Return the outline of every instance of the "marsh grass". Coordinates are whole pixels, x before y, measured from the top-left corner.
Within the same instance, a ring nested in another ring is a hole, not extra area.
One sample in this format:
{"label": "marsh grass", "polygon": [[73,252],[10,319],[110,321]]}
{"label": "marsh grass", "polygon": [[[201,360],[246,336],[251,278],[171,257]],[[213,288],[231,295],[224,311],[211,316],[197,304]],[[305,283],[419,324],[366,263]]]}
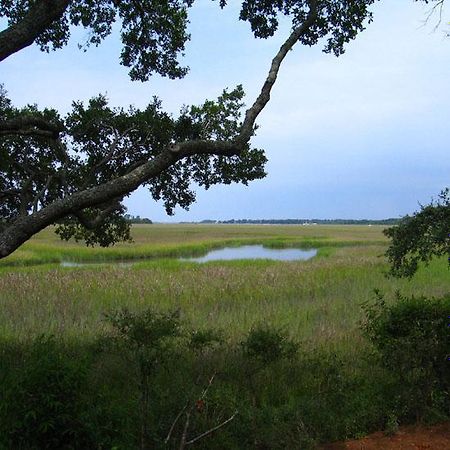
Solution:
{"label": "marsh grass", "polygon": [[132,228],[133,243],[121,243],[109,248],[89,248],[80,243],[61,241],[50,226],[41,232],[11,255],[0,261],[0,267],[17,266],[57,263],[62,261],[83,262],[97,261],[101,262],[127,260],[152,259],[175,257],[195,256],[205,254],[210,250],[226,246],[236,246],[252,244],[260,244],[275,248],[288,247],[315,248],[357,245],[378,244],[386,242],[382,232],[383,227],[327,226],[312,226],[308,227],[296,226],[199,225],[137,225]]}
{"label": "marsh grass", "polygon": [[231,339],[237,341],[245,330],[260,322],[283,326],[292,336],[309,342],[313,345],[324,343],[331,346],[353,345],[360,340],[357,328],[361,315],[360,304],[371,299],[375,288],[380,289],[388,295],[399,289],[406,295],[413,293],[439,296],[450,290],[450,281],[445,264],[436,260],[412,281],[386,279],[383,272],[387,268],[382,255],[386,247],[380,245],[354,245],[320,247],[318,257],[305,261],[282,262],[266,260],[221,261],[204,264],[181,262],[174,259],[158,259],[141,262],[128,268],[116,265],[67,268],[51,265],[16,268],[4,268],[0,278],[0,295],[3,303],[0,312],[0,334],[17,339],[23,339],[46,332],[76,337],[76,339],[92,339],[104,329],[103,314],[124,306],[134,310],[142,310],[149,306],[164,311],[179,308],[185,318],[195,326],[207,325],[228,330]]}
{"label": "marsh grass", "polygon": [[[182,354],[167,363],[167,368],[155,375],[151,424],[156,437],[163,436],[186,401],[187,394],[203,387],[195,384],[200,374],[205,378],[218,371],[217,389],[211,391],[210,420],[197,415],[193,431],[204,431],[238,408],[240,417],[198,448],[219,449],[262,448],[308,448],[316,442],[354,437],[384,427],[394,408],[395,382],[372,358],[372,350],[360,331],[360,324],[364,317],[361,305],[373,299],[375,287],[391,300],[398,289],[405,295],[443,296],[450,291],[450,275],[446,260],[435,260],[410,280],[393,280],[385,277],[387,266],[384,256],[386,244],[381,227],[345,226],[309,226],[154,225],[133,227],[134,244],[122,244],[110,249],[88,249],[79,244],[59,242],[49,228],[0,264],[0,352],[11,384],[27,360],[27,348],[42,335],[54,335],[61,346],[60,354],[90,361],[86,391],[95,401],[82,397],[87,409],[83,419],[105,435],[127,448],[134,448],[136,401],[139,394],[135,368],[125,350],[120,353],[103,343],[112,330],[104,315],[124,307],[136,312],[152,308],[160,312],[179,310],[182,321],[194,329],[215,329],[224,336],[224,348],[206,355]],[[273,365],[253,376],[237,350],[249,330],[261,324],[280,329],[299,344],[299,354],[292,360]],[[203,263],[181,262],[172,257],[204,253],[212,247],[256,243],[274,247],[318,247],[318,256],[307,261],[240,260]],[[60,266],[60,260],[112,262],[137,258],[137,263],[131,266],[113,264],[66,268]]]}

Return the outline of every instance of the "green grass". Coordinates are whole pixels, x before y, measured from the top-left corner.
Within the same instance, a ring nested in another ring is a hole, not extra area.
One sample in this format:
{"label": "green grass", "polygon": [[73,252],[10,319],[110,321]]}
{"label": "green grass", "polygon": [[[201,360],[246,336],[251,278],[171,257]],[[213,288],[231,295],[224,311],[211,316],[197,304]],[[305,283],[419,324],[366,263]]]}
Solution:
{"label": "green grass", "polygon": [[[132,309],[143,309],[150,306],[163,310],[180,308],[184,316],[196,326],[206,323],[229,331],[234,340],[255,323],[268,322],[285,327],[292,336],[317,342],[359,342],[357,326],[361,316],[360,304],[372,298],[373,289],[378,288],[389,294],[399,289],[404,293],[441,295],[450,290],[450,280],[445,262],[435,260],[430,267],[422,270],[412,281],[386,279],[383,272],[387,268],[383,255],[385,248],[382,227],[342,226],[302,226],[155,225],[133,227],[134,244],[121,244],[113,248],[87,248],[79,244],[61,242],[47,229],[14,255],[16,265],[11,266],[7,257],[0,273],[0,295],[2,303],[0,314],[0,335],[21,339],[47,332],[75,336],[79,339],[95,337],[104,327],[102,320],[103,314],[113,309],[126,306]],[[116,265],[63,268],[50,262],[63,260],[78,261],[110,261],[198,254],[226,244],[237,245],[251,242],[272,246],[313,246],[319,248],[319,256],[308,261],[288,262],[244,260],[203,264],[180,262],[175,259],[150,259],[129,267]],[[28,258],[21,260],[21,252],[27,252]]]}
{"label": "green grass", "polygon": [[132,231],[134,243],[121,243],[109,248],[88,248],[81,243],[63,242],[55,235],[51,227],[41,232],[14,253],[0,261],[0,268],[7,266],[20,266],[53,263],[64,261],[104,261],[176,257],[203,254],[212,249],[228,245],[261,244],[271,247],[313,247],[378,244],[387,242],[382,233],[383,227],[333,226],[273,226],[199,225],[167,225],[135,225]]}
{"label": "green grass", "polygon": [[[154,225],[133,227],[134,244],[121,244],[109,249],[87,248],[80,244],[62,242],[47,228],[14,254],[0,262],[0,351],[6,367],[5,386],[11,386],[13,399],[20,373],[40,364],[40,356],[29,356],[29,345],[41,334],[57,336],[56,355],[48,364],[69,358],[61,370],[70,370],[72,363],[87,368],[86,385],[80,388],[82,418],[90,429],[99,429],[102,436],[116,436],[118,448],[136,448],[125,439],[135,442],[137,434],[139,386],[135,364],[125,349],[105,348],[103,338],[112,331],[104,315],[122,307],[141,312],[150,307],[162,312],[179,309],[183,323],[194,329],[220,329],[226,341],[226,348],[208,356],[183,354],[167,362],[168,366],[154,373],[152,426],[156,435],[163,437],[192,391],[203,389],[208,376],[217,370],[217,387],[211,389],[212,405],[207,419],[196,418],[200,432],[212,427],[238,407],[240,417],[198,448],[209,449],[252,449],[260,440],[268,448],[309,448],[310,443],[357,436],[384,427],[387,421],[402,415],[395,408],[395,383],[370,355],[372,349],[363,337],[359,326],[363,316],[361,305],[374,298],[373,289],[380,289],[391,302],[397,289],[406,295],[442,296],[450,291],[450,273],[445,259],[436,259],[411,280],[395,280],[384,277],[387,265],[383,255],[388,245],[380,227],[342,226]],[[292,361],[268,367],[253,377],[238,351],[240,343],[251,328],[259,324],[272,325],[299,343],[299,355]],[[262,260],[219,261],[202,264],[180,261],[173,257],[203,253],[212,248],[258,242],[271,247],[314,247],[319,249],[317,257],[310,260],[289,262]],[[62,260],[111,263],[69,268],[59,266]],[[134,265],[122,266],[113,261],[137,259]]]}

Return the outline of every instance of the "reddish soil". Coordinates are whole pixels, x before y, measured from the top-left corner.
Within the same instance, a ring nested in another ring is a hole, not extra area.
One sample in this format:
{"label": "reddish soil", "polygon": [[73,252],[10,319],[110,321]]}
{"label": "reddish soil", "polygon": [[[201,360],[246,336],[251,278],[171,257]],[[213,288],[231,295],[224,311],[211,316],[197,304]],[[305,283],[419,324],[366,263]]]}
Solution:
{"label": "reddish soil", "polygon": [[450,421],[436,426],[411,426],[401,427],[394,435],[388,436],[382,432],[377,432],[361,439],[349,441],[327,444],[321,447],[321,450],[450,450]]}

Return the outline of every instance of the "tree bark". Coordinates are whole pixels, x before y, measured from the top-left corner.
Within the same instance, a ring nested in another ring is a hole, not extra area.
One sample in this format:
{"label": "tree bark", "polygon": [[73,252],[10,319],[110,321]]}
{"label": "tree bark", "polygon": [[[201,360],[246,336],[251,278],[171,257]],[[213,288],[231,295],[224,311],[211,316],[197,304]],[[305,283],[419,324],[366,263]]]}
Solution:
{"label": "tree bark", "polygon": [[38,0],[21,21],[0,32],[0,62],[15,53],[32,44],[39,35],[49,27],[54,22],[58,20],[62,17],[71,0]]}
{"label": "tree bark", "polygon": [[32,214],[19,217],[0,234],[0,259],[6,257],[34,235],[57,220],[86,208],[96,206],[131,193],[147,180],[158,175],[184,157],[197,154],[205,154],[230,156],[239,154],[240,148],[230,142],[202,141],[187,141],[164,151],[149,161],[133,170],[127,174],[98,186],[77,192],[64,198],[58,200]]}
{"label": "tree bark", "polygon": [[0,136],[5,135],[32,135],[49,137],[55,139],[58,137],[59,133],[65,130],[63,126],[49,122],[41,118],[30,115],[0,121]]}
{"label": "tree bark", "polygon": [[281,47],[277,54],[272,61],[269,73],[259,95],[251,108],[247,110],[240,134],[238,138],[240,142],[245,143],[249,140],[253,133],[253,128],[257,117],[264,108],[270,99],[270,95],[272,88],[276,81],[281,64],[289,51],[291,50],[300,37],[312,26],[317,17],[317,0],[309,0],[310,9],[306,20],[299,26],[293,30],[291,34]]}
{"label": "tree bark", "polygon": [[[60,219],[89,207],[94,207],[129,194],[146,181],[158,175],[175,163],[185,157],[201,154],[230,156],[239,155],[251,138],[257,117],[270,99],[271,90],[276,80],[281,64],[288,52],[305,32],[314,24],[317,16],[317,0],[309,0],[310,9],[306,19],[299,27],[295,28],[273,59],[268,75],[258,97],[254,103],[246,112],[244,121],[237,137],[232,142],[199,140],[189,141],[175,144],[152,159],[133,169],[129,173],[98,186],[82,190],[54,202],[30,215],[20,216],[0,234],[0,259],[9,255],[35,234]],[[70,0],[46,0],[38,3],[18,25],[0,33],[0,60],[31,43],[51,21],[61,17]],[[7,50],[5,40],[9,32],[16,42]],[[39,16],[38,24],[29,24]],[[49,5],[54,5],[55,11],[49,11]],[[44,130],[40,131],[55,132],[55,130]]]}

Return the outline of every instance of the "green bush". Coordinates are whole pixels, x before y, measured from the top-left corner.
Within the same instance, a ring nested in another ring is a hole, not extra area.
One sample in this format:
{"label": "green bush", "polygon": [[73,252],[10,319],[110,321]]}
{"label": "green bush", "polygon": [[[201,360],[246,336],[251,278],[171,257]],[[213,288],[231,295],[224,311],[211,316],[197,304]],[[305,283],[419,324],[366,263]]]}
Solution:
{"label": "green bush", "polygon": [[90,430],[83,422],[83,412],[80,402],[80,391],[86,380],[87,371],[85,362],[79,359],[75,359],[63,353],[53,337],[41,337],[32,344],[29,353],[25,355],[26,363],[20,369],[13,372],[5,381],[5,396],[1,413],[2,417],[3,439],[8,448],[29,449],[60,449],[93,448]]}
{"label": "green bush", "polygon": [[[397,293],[395,303],[388,305],[381,294],[377,291],[377,299],[375,303],[366,306],[366,321],[363,327],[366,335],[378,351],[384,366],[398,377],[397,395],[399,403],[399,407],[404,409],[403,413],[407,415],[414,414],[416,419],[436,409],[448,414],[450,410],[446,405],[450,399],[450,363],[449,359],[450,351],[450,294],[442,298],[410,297],[405,297]],[[442,398],[448,399],[445,403]]]}
{"label": "green bush", "polygon": [[[0,343],[0,449],[130,449],[145,448],[164,449],[179,448],[188,418],[187,438],[192,439],[234,417],[230,422],[195,443],[195,448],[217,450],[312,448],[317,443],[356,437],[379,429],[384,425],[393,431],[403,413],[417,410],[427,381],[433,380],[426,405],[440,411],[448,410],[449,399],[446,375],[448,366],[443,364],[440,371],[431,365],[427,378],[417,376],[417,367],[422,368],[423,362],[415,352],[420,346],[415,342],[441,342],[441,338],[431,335],[441,311],[430,307],[423,317],[425,299],[411,301],[400,298],[394,307],[386,306],[381,297],[369,309],[365,328],[382,358],[369,353],[347,353],[324,347],[306,347],[297,355],[298,346],[283,330],[265,325],[254,326],[237,345],[226,334],[209,328],[193,330],[175,313],[117,311],[109,316],[110,331],[92,343],[45,338],[27,342]],[[443,350],[427,343],[426,358]],[[450,313],[444,312],[444,337],[448,330],[446,320]]]}
{"label": "green bush", "polygon": [[286,334],[282,330],[265,325],[259,325],[251,329],[246,338],[241,344],[244,354],[252,360],[260,361],[266,364],[278,361],[282,359],[294,356],[297,351],[298,345],[294,341],[290,340]]}

